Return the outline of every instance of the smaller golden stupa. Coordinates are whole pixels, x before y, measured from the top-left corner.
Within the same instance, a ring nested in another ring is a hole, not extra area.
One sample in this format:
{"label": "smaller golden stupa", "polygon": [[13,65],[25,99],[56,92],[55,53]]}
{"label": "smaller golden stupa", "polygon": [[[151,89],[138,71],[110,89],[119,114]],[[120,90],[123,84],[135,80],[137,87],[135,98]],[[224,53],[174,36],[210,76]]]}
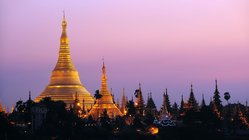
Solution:
{"label": "smaller golden stupa", "polygon": [[111,118],[115,118],[117,116],[123,116],[123,114],[121,112],[114,103],[113,101],[113,97],[112,96],[108,90],[107,83],[106,70],[104,62],[103,61],[102,74],[102,82],[101,86],[100,93],[102,96],[100,99],[96,99],[96,102],[88,114],[88,116],[92,115],[91,116],[96,119],[102,116],[100,115],[103,114],[103,111],[106,110],[109,117]]}

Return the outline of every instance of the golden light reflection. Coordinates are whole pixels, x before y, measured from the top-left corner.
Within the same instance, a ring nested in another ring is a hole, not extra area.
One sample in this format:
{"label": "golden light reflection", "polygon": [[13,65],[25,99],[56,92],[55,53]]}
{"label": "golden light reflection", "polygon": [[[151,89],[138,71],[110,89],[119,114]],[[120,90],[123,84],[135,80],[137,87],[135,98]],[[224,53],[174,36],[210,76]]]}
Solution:
{"label": "golden light reflection", "polygon": [[139,103],[135,102],[135,106],[139,105],[137,104]]}
{"label": "golden light reflection", "polygon": [[158,134],[159,130],[158,128],[153,126],[154,127],[150,127],[149,130],[150,134],[154,135]]}

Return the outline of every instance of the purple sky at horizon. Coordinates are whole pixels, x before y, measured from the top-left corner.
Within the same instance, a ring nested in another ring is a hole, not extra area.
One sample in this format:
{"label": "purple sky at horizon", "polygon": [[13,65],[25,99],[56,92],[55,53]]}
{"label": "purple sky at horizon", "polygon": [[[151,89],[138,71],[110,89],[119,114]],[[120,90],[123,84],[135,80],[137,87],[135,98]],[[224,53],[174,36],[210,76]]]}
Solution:
{"label": "purple sky at horizon", "polygon": [[59,48],[59,40],[61,32],[62,11],[66,10],[67,28],[72,60],[80,75],[81,81],[90,93],[100,88],[101,78],[102,57],[104,57],[107,69],[108,87],[113,89],[114,94],[121,101],[122,88],[126,88],[126,94],[130,98],[141,81],[145,102],[147,98],[147,93],[151,92],[158,109],[162,104],[162,95],[167,87],[171,102],[179,102],[182,93],[187,101],[190,90],[190,84],[193,83],[195,96],[200,103],[203,93],[208,104],[213,95],[215,79],[217,79],[223,103],[227,103],[223,98],[223,93],[227,91],[231,93],[231,102],[239,101],[243,103],[249,98],[249,0],[225,0],[209,1],[189,0],[169,1],[165,0],[151,1],[147,0],[117,1],[113,0],[101,1],[89,0],[83,1],[54,1],[44,0],[39,2],[30,0],[22,1],[15,1],[1,0],[0,5],[0,44],[1,48],[0,55],[1,64],[0,71],[0,101],[10,109],[19,98],[24,100],[28,99],[28,91],[32,90],[32,98],[38,96],[49,82],[50,75],[57,61]]}

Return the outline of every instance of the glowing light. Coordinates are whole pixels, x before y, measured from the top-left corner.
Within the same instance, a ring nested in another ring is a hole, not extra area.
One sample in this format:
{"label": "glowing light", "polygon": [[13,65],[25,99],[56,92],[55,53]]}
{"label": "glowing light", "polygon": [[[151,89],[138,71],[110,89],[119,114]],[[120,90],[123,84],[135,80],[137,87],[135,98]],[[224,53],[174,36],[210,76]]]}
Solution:
{"label": "glowing light", "polygon": [[154,135],[158,134],[159,130],[157,127],[151,127],[150,129],[149,127],[149,132],[153,135]]}

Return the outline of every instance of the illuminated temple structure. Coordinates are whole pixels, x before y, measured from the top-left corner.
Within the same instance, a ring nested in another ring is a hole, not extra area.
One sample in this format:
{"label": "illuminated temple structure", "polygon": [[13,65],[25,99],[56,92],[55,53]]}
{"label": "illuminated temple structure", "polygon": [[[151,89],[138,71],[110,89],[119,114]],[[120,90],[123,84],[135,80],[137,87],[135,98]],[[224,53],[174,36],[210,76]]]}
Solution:
{"label": "illuminated temple structure", "polygon": [[[68,109],[72,103],[73,105],[76,98],[75,96],[77,92],[78,99],[80,103],[81,108],[90,109],[94,103],[94,99],[92,96],[81,83],[79,75],[72,62],[70,55],[70,50],[69,43],[66,30],[67,24],[64,14],[62,24],[62,32],[60,40],[59,58],[55,67],[51,74],[50,81],[48,85],[45,89],[35,100],[35,102],[39,102],[42,98],[47,97],[51,97],[51,99],[56,101],[60,100],[65,102]],[[83,102],[84,99],[84,103]]]}
{"label": "illuminated temple structure", "polygon": [[107,83],[106,70],[104,62],[103,61],[102,74],[102,82],[101,86],[100,93],[102,96],[101,98],[97,99],[96,98],[96,102],[90,111],[88,115],[90,115],[94,118],[97,119],[95,118],[101,117],[101,113],[102,115],[105,109],[106,110],[109,117],[111,118],[115,118],[117,116],[121,116],[123,115],[119,109],[117,107],[113,101],[113,97],[108,90]]}

